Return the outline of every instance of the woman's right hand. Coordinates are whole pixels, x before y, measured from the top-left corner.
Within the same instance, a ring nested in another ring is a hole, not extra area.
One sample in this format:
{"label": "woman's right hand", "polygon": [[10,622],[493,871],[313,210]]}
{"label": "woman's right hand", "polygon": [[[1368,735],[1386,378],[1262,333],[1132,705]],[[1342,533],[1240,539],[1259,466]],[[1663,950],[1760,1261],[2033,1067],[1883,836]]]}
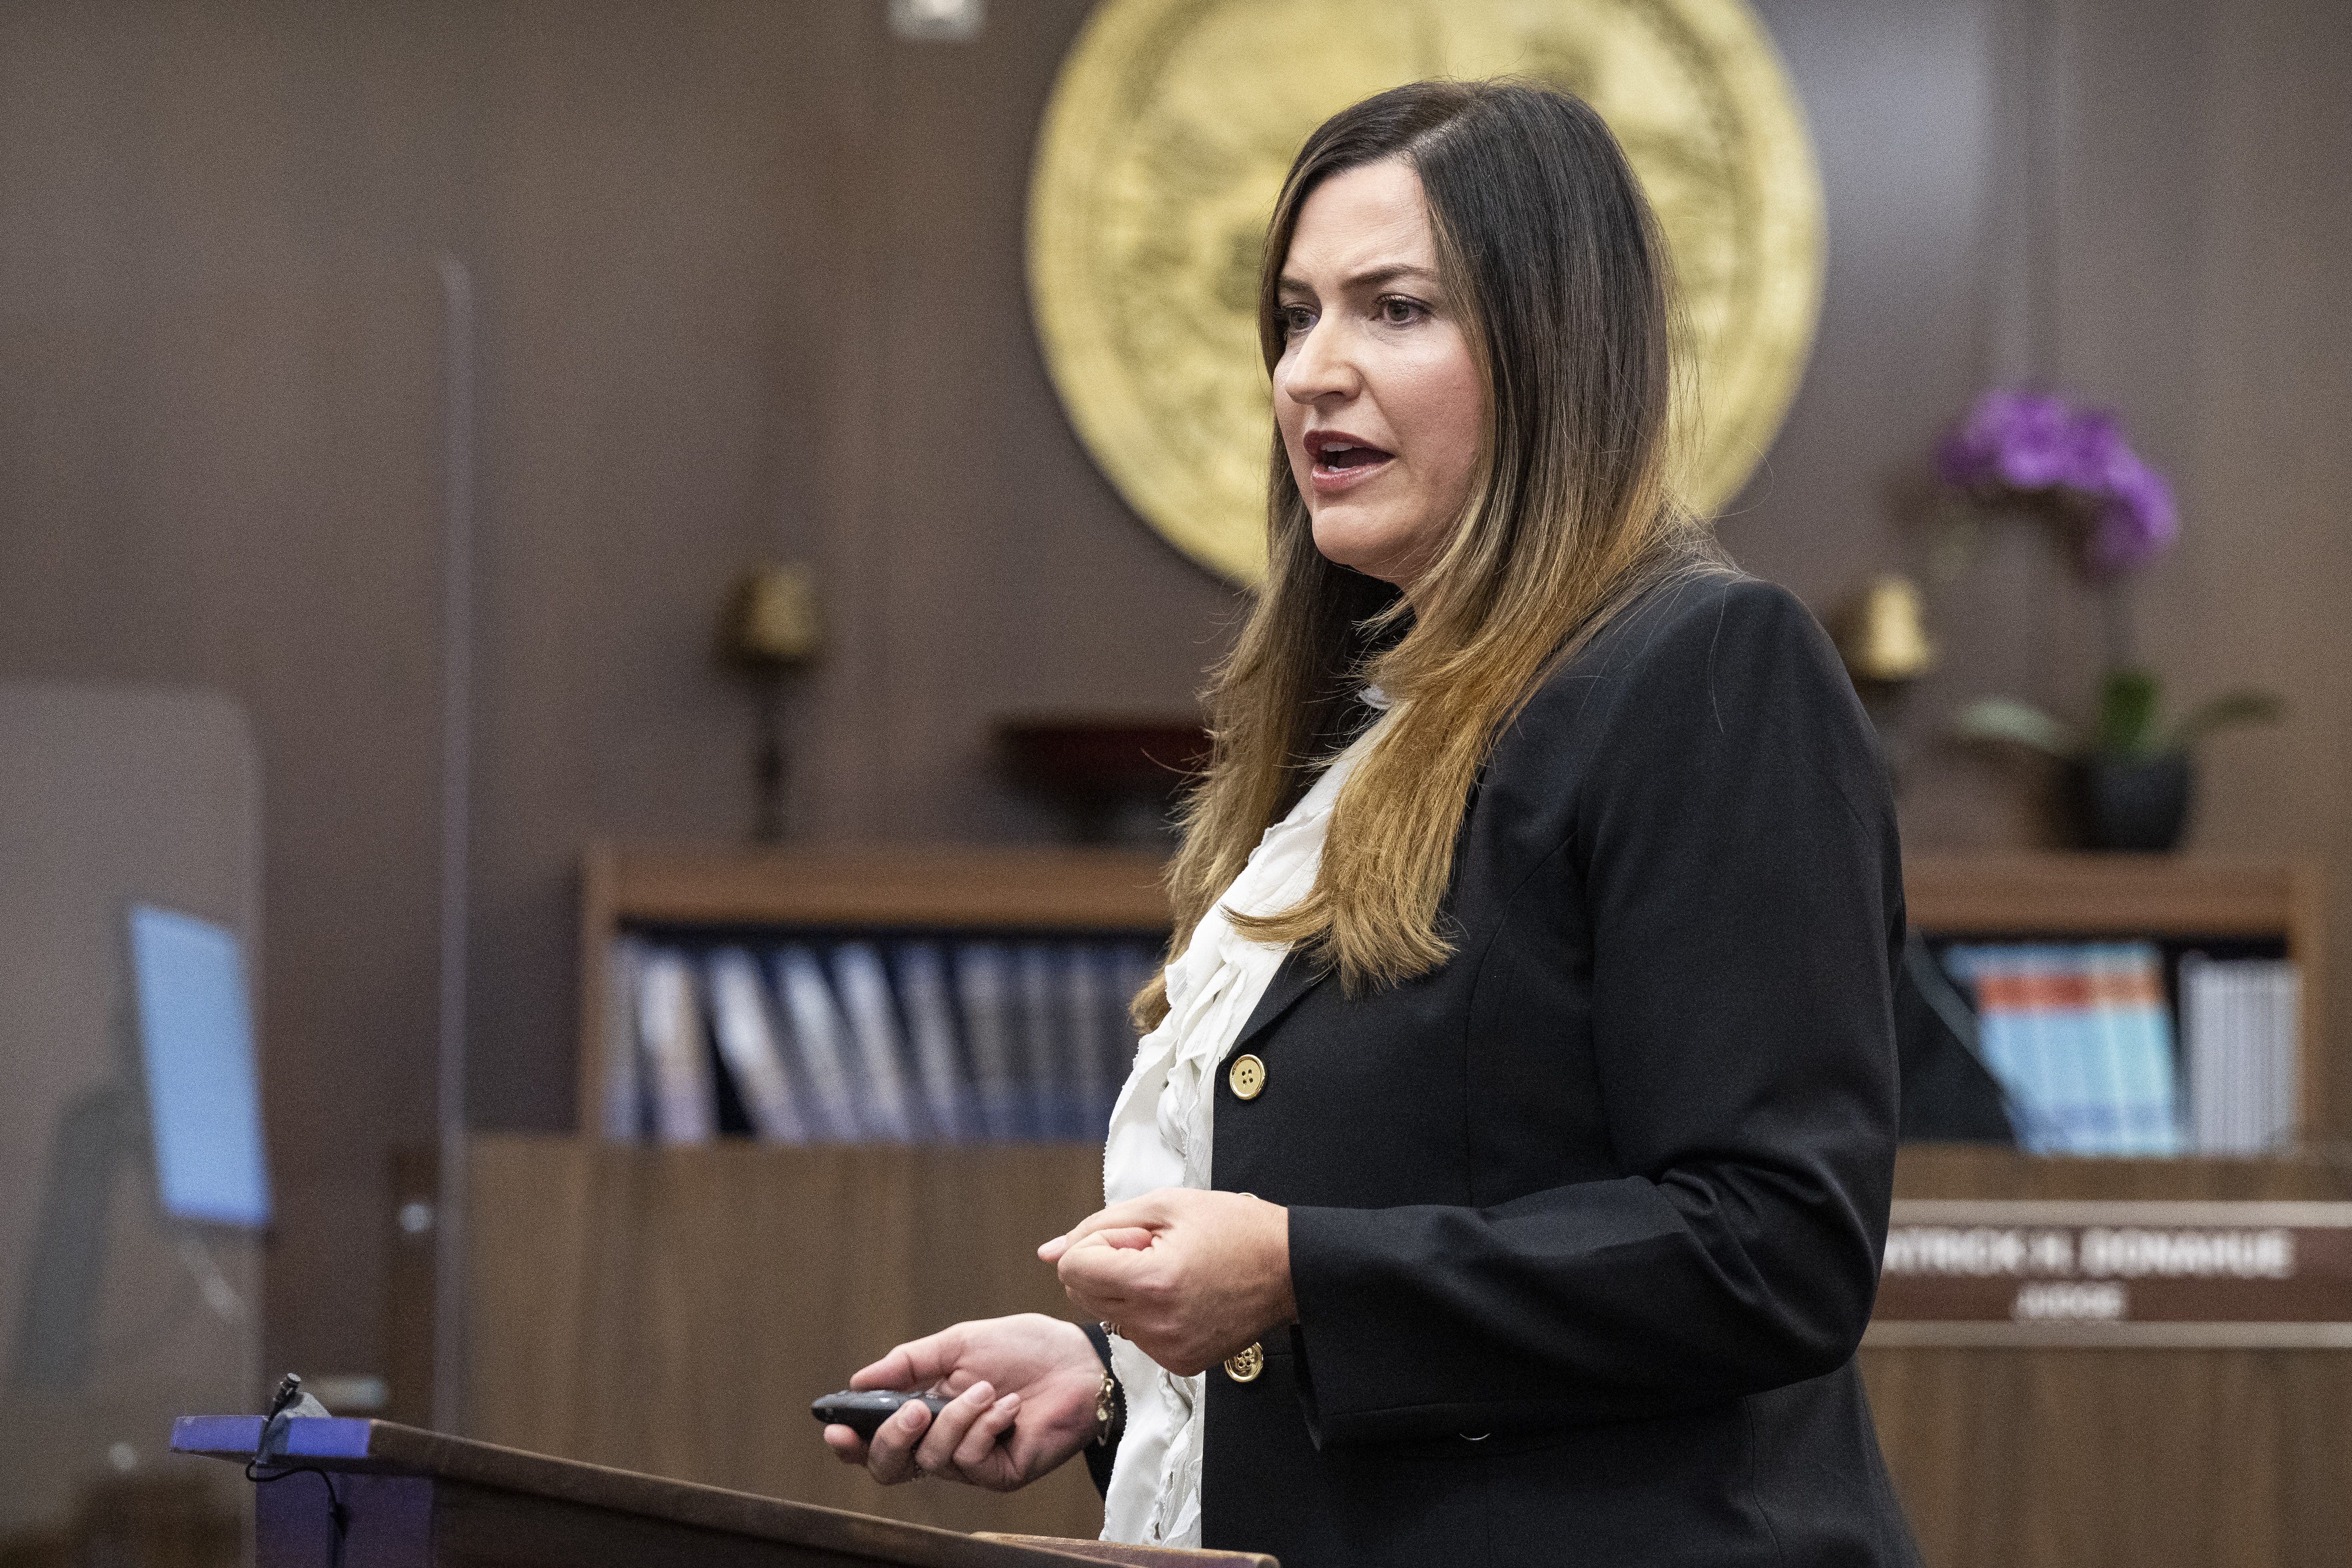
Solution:
{"label": "woman's right hand", "polygon": [[886,1486],[933,1475],[999,1490],[1013,1490],[1051,1470],[1094,1440],[1103,1367],[1089,1341],[1076,1324],[1034,1313],[961,1323],[897,1348],[852,1376],[851,1388],[930,1391],[952,1397],[935,1418],[920,1402],[910,1402],[883,1423],[869,1444],[845,1425],[827,1426],[824,1438],[844,1463],[862,1464]]}

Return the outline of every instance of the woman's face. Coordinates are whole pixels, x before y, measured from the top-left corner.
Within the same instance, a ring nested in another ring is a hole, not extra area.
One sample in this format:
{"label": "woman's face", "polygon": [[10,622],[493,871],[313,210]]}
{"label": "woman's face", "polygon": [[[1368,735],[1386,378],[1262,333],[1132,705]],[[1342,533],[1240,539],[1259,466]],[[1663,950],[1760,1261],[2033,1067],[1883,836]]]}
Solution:
{"label": "woman's face", "polygon": [[1441,285],[1421,180],[1409,163],[1394,158],[1332,174],[1311,193],[1300,211],[1277,288],[1286,342],[1274,373],[1274,405],[1294,476],[1311,517],[1315,545],[1328,558],[1411,590],[1458,523],[1475,477],[1483,420],[1483,388],[1460,319]]}

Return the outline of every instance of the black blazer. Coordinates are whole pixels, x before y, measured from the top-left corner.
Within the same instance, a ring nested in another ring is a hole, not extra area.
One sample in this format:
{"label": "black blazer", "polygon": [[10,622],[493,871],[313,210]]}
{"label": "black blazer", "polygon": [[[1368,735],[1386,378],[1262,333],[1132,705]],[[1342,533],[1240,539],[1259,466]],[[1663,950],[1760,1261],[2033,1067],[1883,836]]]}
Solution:
{"label": "black blazer", "polygon": [[1393,1563],[1909,1564],[1918,1561],[1885,1471],[1853,1356],[1871,1310],[1887,1218],[1898,1111],[1890,990],[1905,929],[1893,808],[1855,696],[1816,622],[1782,589],[1727,574],[1653,589],[1549,679],[1496,745],[1469,805],[1446,906],[1455,956],[1417,981],[1354,998],[1295,958],[1283,967],[1234,1049],[1263,1060],[1264,1091],[1244,1101],[1219,1067],[1213,1184],[1287,1205],[1298,1325],[1265,1342],[1266,1369],[1248,1384],[1209,1371],[1202,1504],[1205,1544],[1273,1552],[1287,1568]]}

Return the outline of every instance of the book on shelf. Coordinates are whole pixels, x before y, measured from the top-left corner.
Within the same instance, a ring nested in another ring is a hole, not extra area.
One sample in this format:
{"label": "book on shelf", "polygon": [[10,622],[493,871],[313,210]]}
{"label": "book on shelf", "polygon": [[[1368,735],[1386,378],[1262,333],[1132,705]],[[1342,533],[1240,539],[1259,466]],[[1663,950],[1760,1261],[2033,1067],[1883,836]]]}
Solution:
{"label": "book on shelf", "polygon": [[2021,1147],[2041,1153],[2161,1156],[2179,1153],[2182,1145],[2171,1016],[2165,1001],[2162,952],[2150,942],[1957,944],[1944,951],[1943,963],[1974,995],[1983,1057],[2009,1097]]}
{"label": "book on shelf", "polygon": [[828,1141],[851,1142],[865,1136],[849,1070],[848,1030],[828,979],[814,950],[801,943],[782,947],[775,955],[775,982],[789,1017],[803,1079],[810,1086],[817,1135]]}
{"label": "book on shelf", "polygon": [[903,1142],[915,1141],[916,1131],[900,1064],[905,1052],[896,1012],[878,953],[869,942],[856,942],[835,946],[831,954],[834,976],[856,1051],[853,1100],[861,1106],[860,1121],[869,1138]]}
{"label": "book on shelf", "polygon": [[1016,957],[1024,1052],[1021,1067],[1027,1091],[1022,1098],[1026,1123],[1037,1137],[1046,1139],[1077,1137],[1081,1118],[1072,1099],[1070,1084],[1061,1058],[1071,1010],[1066,1007],[1059,952],[1045,944],[1033,942],[1019,948]]}
{"label": "book on shelf", "polygon": [[1146,941],[1100,937],[795,939],[767,948],[738,939],[705,943],[631,934],[614,940],[603,1128],[607,1138],[697,1143],[731,1129],[773,1142],[1099,1140],[1137,1045],[1126,1002],[1154,971],[1157,951]]}
{"label": "book on shelf", "polygon": [[809,1129],[783,1058],[774,1010],[754,957],[742,948],[726,948],[711,954],[704,965],[713,1033],[722,1064],[731,1079],[755,1133],[764,1141],[793,1144],[808,1142]]}
{"label": "book on shelf", "polygon": [[601,1104],[596,1108],[601,1134],[608,1140],[631,1141],[646,1135],[643,1116],[646,1101],[641,1068],[644,1058],[637,1025],[643,945],[625,936],[612,943],[606,968],[600,1031],[603,1063]]}
{"label": "book on shelf", "polygon": [[2228,1156],[2268,1153],[2292,1142],[2296,1132],[2296,1072],[2301,979],[2291,960],[2216,959],[2193,952],[2183,955],[2179,969],[2181,1034],[2187,1060],[2191,1147],[2199,1153]]}
{"label": "book on shelf", "polygon": [[957,1042],[957,1030],[941,951],[935,942],[912,942],[900,949],[898,972],[907,1016],[908,1037],[914,1048],[919,1079],[935,1135],[947,1142],[963,1142],[976,1137],[981,1130],[975,1108],[964,1090]]}
{"label": "book on shelf", "polygon": [[970,1050],[973,1099],[983,1136],[992,1141],[1012,1141],[1028,1135],[1019,1099],[1013,1048],[1013,988],[1005,950],[991,942],[961,944],[953,965]]}
{"label": "book on shelf", "polygon": [[1108,966],[1102,951],[1091,944],[1068,949],[1066,990],[1069,1007],[1067,1078],[1076,1129],[1108,1126],[1111,1106],[1108,1070],[1118,1029],[1113,1015]]}
{"label": "book on shelf", "polygon": [[685,953],[649,948],[637,961],[638,1030],[647,1067],[654,1134],[663,1143],[688,1144],[706,1142],[716,1133],[716,1094],[708,1042],[693,970]]}

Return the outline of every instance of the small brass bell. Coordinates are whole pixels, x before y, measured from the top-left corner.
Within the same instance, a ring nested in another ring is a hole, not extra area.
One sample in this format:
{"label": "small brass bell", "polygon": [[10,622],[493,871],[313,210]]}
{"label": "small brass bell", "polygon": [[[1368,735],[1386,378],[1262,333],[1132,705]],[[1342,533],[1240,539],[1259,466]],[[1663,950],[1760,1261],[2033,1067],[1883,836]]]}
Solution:
{"label": "small brass bell", "polygon": [[747,574],[737,584],[721,627],[720,652],[729,661],[751,669],[782,669],[810,663],[822,647],[823,632],[814,578],[804,567],[771,565]]}
{"label": "small brass bell", "polygon": [[1874,579],[1861,599],[1840,641],[1840,652],[1850,673],[1857,681],[1896,683],[1911,681],[1929,672],[1936,665],[1936,654],[1925,633],[1922,598],[1916,585],[1906,576],[1888,574]]}
{"label": "small brass bell", "polygon": [[769,845],[784,837],[784,800],[787,763],[783,735],[782,694],[786,674],[814,663],[823,651],[824,629],[814,576],[805,566],[771,565],[750,571],[736,583],[719,621],[716,651],[721,663],[752,676],[759,687],[756,718],[754,841]]}

